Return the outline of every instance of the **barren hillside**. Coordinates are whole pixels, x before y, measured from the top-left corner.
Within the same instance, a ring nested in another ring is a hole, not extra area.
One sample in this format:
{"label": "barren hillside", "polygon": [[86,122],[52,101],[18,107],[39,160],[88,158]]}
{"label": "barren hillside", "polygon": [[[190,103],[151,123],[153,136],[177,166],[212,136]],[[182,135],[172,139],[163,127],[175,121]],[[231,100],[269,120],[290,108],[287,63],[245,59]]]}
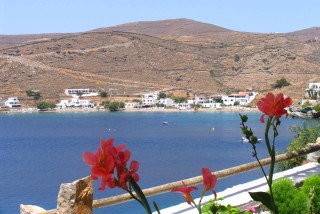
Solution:
{"label": "barren hillside", "polygon": [[309,81],[319,81],[320,68],[319,64],[320,50],[320,41],[316,38],[317,30],[310,31],[285,34],[255,34],[238,32],[211,25],[183,19],[154,22],[146,22],[126,24],[109,28],[104,28],[82,33],[65,35],[59,37],[30,41],[17,44],[2,49],[0,57],[0,97],[14,96],[25,97],[25,91],[29,89],[40,90],[44,98],[60,99],[65,88],[88,87],[124,95],[136,94],[148,91],[183,88],[196,93],[204,93],[208,94],[251,89],[262,92],[271,91],[271,84],[282,77],[287,78],[291,85],[280,90],[298,100],[304,95],[304,89]]}

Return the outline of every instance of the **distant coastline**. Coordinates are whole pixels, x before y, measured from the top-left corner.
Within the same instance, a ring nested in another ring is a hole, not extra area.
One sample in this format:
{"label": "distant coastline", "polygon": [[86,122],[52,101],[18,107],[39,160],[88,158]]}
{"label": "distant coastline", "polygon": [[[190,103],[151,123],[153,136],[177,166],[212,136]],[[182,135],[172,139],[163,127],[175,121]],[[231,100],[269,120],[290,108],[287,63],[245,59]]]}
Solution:
{"label": "distant coastline", "polygon": [[[219,108],[220,109],[214,108],[199,108],[199,109],[195,111],[194,109],[175,109],[155,108],[129,108],[119,112],[256,112],[259,110],[256,108],[242,107],[228,106],[227,107]],[[57,109],[45,111],[39,111],[35,109],[16,109],[12,110],[0,111],[0,113],[4,114],[19,113],[54,113],[54,112],[58,113],[62,113],[83,112],[108,112],[110,111],[105,109],[89,108],[66,108],[62,109]]]}

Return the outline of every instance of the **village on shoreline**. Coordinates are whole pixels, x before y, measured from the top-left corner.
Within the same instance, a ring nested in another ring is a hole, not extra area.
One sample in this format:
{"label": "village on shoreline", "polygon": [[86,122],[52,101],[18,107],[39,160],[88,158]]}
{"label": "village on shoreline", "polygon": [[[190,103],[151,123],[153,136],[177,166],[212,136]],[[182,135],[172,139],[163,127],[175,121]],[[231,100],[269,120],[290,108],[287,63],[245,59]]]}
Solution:
{"label": "village on shoreline", "polygon": [[[34,107],[30,107],[24,108],[25,105],[22,105],[18,97],[9,97],[7,101],[0,103],[1,111],[6,113],[11,112],[86,112],[109,111],[142,112],[174,112],[181,111],[185,112],[192,111],[210,112],[215,111],[251,111],[257,109],[250,105],[258,93],[254,92],[240,92],[236,94],[206,96],[202,95],[182,96],[167,96],[167,94],[160,92],[153,92],[145,93],[133,99],[123,101],[114,96],[113,99],[102,99],[98,100],[99,95],[95,90],[89,89],[66,89],[65,94],[71,98],[59,100],[61,101],[56,104],[51,104],[44,102],[43,107],[40,105],[41,101]],[[36,91],[31,91],[30,94],[37,96],[38,92]]]}
{"label": "village on shoreline", "polygon": [[[59,103],[51,103],[44,101],[37,101],[40,97],[40,92],[35,90],[28,90],[26,93],[38,103],[33,107],[22,105],[18,97],[9,97],[6,101],[0,100],[0,113],[22,113],[26,112],[30,113],[37,112],[95,112],[111,111],[134,112],[222,112],[241,112],[258,111],[253,101],[259,93],[250,91],[241,92],[224,95],[213,95],[209,96],[192,94],[187,93],[183,96],[175,96],[157,91],[144,93],[130,99],[122,100],[114,96],[111,98],[112,94],[103,93],[87,88],[81,89],[65,89],[65,99],[61,99]],[[320,83],[309,83],[309,88],[306,89],[305,97],[297,104],[289,109],[289,113],[291,117],[319,118],[320,114],[320,103],[319,99],[320,93]]]}

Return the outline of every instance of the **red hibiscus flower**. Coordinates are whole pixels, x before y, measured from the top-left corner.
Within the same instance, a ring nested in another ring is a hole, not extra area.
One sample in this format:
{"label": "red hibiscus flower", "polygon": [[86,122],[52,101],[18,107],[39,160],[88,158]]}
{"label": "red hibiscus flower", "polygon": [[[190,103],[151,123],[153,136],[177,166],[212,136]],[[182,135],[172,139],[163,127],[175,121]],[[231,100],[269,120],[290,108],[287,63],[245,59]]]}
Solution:
{"label": "red hibiscus flower", "polygon": [[121,172],[121,174],[119,174],[118,185],[121,188],[126,190],[128,189],[127,182],[128,182],[130,177],[132,177],[136,183],[137,182],[139,181],[139,174],[138,176],[137,172],[139,168],[139,163],[137,161],[133,160],[130,165],[130,168],[128,170],[126,169]]}
{"label": "red hibiscus flower", "polygon": [[203,183],[203,187],[202,196],[208,191],[211,190],[215,196],[215,198],[217,197],[216,193],[214,189],[215,186],[217,182],[217,176],[211,173],[210,169],[208,168],[202,168]]}
{"label": "red hibiscus flower", "polygon": [[[137,173],[140,164],[136,161],[132,161],[128,170],[127,163],[130,159],[131,153],[129,150],[121,151],[125,148],[125,144],[122,144],[116,147],[114,145],[114,140],[115,139],[111,138],[106,141],[100,138],[100,146],[95,153],[89,152],[85,152],[83,155],[83,159],[91,168],[91,175],[92,179],[96,180],[100,177],[102,179],[99,190],[105,190],[107,184],[111,189],[117,186],[124,189],[128,189],[127,184],[131,176],[137,182],[139,181],[139,177]],[[114,174],[116,169],[116,175]]]}
{"label": "red hibiscus flower", "polygon": [[258,102],[258,108],[261,112],[265,113],[261,116],[260,120],[263,124],[264,122],[264,116],[267,115],[268,115],[269,118],[275,117],[276,121],[277,120],[283,115],[286,114],[286,118],[288,116],[288,112],[284,109],[288,107],[292,104],[292,100],[290,97],[284,98],[284,95],[281,93],[276,96],[272,93],[268,93],[265,98],[261,98]]}
{"label": "red hibiscus flower", "polygon": [[102,181],[99,189],[104,190],[106,185],[107,185],[111,188],[115,188],[114,179],[113,181],[114,176],[113,171],[114,173],[115,162],[111,155],[109,156],[105,154],[100,147],[95,153],[87,152],[86,151],[83,155],[83,159],[91,168],[91,176],[93,180],[97,180],[100,176],[102,179]]}
{"label": "red hibiscus flower", "polygon": [[193,202],[193,197],[192,199],[191,193],[193,190],[197,190],[198,188],[194,186],[190,186],[188,187],[182,180],[183,187],[180,187],[172,189],[172,192],[177,192],[182,194],[182,195],[186,200],[189,205],[191,205],[191,202]]}

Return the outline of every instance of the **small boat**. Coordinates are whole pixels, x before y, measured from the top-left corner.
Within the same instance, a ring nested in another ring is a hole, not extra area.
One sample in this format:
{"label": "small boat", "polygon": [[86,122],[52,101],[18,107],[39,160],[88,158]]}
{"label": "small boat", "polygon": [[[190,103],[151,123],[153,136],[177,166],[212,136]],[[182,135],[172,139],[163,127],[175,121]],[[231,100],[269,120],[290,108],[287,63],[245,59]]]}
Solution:
{"label": "small boat", "polygon": [[[249,143],[249,139],[245,138],[247,137],[242,137],[242,141],[241,139],[242,143]],[[258,142],[262,141],[262,139],[258,139]]]}
{"label": "small boat", "polygon": [[166,122],[162,122],[163,125],[168,125],[168,122],[164,121]]}

